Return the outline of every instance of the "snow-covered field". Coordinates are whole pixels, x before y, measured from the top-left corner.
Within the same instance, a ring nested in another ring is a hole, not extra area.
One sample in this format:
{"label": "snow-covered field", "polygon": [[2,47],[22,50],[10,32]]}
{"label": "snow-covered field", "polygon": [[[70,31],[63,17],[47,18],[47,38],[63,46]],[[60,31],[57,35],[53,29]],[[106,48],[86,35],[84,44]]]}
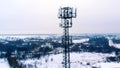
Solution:
{"label": "snow-covered field", "polygon": [[[97,53],[84,52],[76,53],[74,52],[70,54],[71,59],[69,60],[71,60],[70,65],[71,63],[71,68],[120,68],[120,63],[114,62],[108,62],[106,61],[106,57],[115,56],[115,54],[113,53],[109,54]],[[63,63],[63,54],[53,54],[49,55],[43,56],[39,59],[35,59],[37,58],[24,60],[18,61],[21,62],[27,67],[24,68],[63,68],[62,61]],[[3,68],[10,68],[9,63],[8,65],[7,59],[0,59],[0,68],[2,67]]]}
{"label": "snow-covered field", "polygon": [[[106,57],[115,56],[114,54],[109,54],[95,53],[84,52],[82,53],[71,53],[70,57],[71,57],[70,61],[71,59],[71,68],[94,68],[92,67],[101,68],[120,68],[120,63],[113,62],[111,63],[106,62],[106,58],[105,60]],[[21,62],[26,65],[26,68],[33,67],[31,68],[36,68],[34,67],[39,68],[63,68],[62,65],[63,58],[63,54],[56,54],[58,55],[50,54],[52,55],[47,55],[43,57],[42,57],[39,59],[32,59],[22,60]]]}
{"label": "snow-covered field", "polygon": [[[113,53],[109,54],[99,53],[83,52],[77,53],[79,52],[73,52],[71,53],[70,54],[70,58],[71,56],[70,60],[71,68],[120,68],[120,63],[116,62],[107,62],[106,57],[110,57],[113,56],[114,58],[115,54]],[[25,64],[25,68],[63,68],[63,63],[62,65],[63,59],[63,54],[60,52],[64,51],[61,49],[63,48],[56,48],[56,49],[51,52],[51,53],[58,52],[61,54],[52,54],[44,56],[43,56],[39,59],[34,58],[32,59],[20,60],[19,62],[23,63],[24,66]],[[38,36],[34,35],[30,36],[32,35],[27,36],[23,35],[25,36],[20,35],[22,36],[1,36],[3,35],[0,36],[1,42],[3,42],[8,43],[5,40],[13,40],[19,39],[30,38],[32,37],[33,38],[35,37],[45,39],[49,37],[49,35],[42,35]],[[10,67],[8,63],[7,59],[0,59],[0,68],[10,68]],[[77,39],[73,40],[73,43],[83,43],[89,41],[89,38],[84,38],[82,39]],[[120,48],[120,44],[114,44],[112,40],[110,38],[109,40],[109,45],[112,46],[117,47],[115,48]],[[62,51],[58,51],[58,50],[62,50]],[[6,39],[4,40],[2,39]],[[43,46],[45,46],[44,44]]]}
{"label": "snow-covered field", "polygon": [[120,44],[117,44],[113,43],[113,42],[110,38],[109,41],[109,46],[114,46],[112,47],[119,48],[120,50]]}
{"label": "snow-covered field", "polygon": [[32,38],[39,38],[44,39],[53,37],[57,37],[55,36],[59,37],[59,35],[54,35],[50,34],[52,35],[46,34],[5,34],[7,35],[4,34],[2,35],[0,35],[0,39],[5,39],[10,40],[19,39]]}
{"label": "snow-covered field", "polygon": [[73,43],[83,43],[89,41],[89,38],[82,38],[84,39],[73,40]]}
{"label": "snow-covered field", "polygon": [[7,60],[8,59],[0,59],[0,68],[10,68],[8,63]]}

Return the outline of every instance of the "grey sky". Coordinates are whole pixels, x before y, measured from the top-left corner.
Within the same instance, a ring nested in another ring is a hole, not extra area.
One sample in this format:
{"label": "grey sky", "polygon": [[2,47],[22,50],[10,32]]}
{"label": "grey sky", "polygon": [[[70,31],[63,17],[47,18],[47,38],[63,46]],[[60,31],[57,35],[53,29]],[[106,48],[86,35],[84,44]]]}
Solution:
{"label": "grey sky", "polygon": [[73,19],[73,28],[71,28],[71,33],[120,33],[120,0],[0,0],[0,33],[42,33],[61,33],[62,31],[63,30],[59,27],[60,19],[58,19],[57,15],[59,7],[66,6],[71,6],[77,8],[77,18]]}

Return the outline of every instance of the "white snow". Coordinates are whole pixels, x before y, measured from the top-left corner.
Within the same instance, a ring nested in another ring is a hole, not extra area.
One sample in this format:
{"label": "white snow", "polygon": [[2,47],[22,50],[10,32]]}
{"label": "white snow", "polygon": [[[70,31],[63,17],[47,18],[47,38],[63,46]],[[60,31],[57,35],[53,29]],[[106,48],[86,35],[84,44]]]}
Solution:
{"label": "white snow", "polygon": [[120,44],[114,44],[114,48],[115,47],[120,49]]}
{"label": "white snow", "polygon": [[83,39],[73,40],[73,43],[83,43],[89,41],[89,38],[85,38]]}
{"label": "white snow", "polygon": [[[71,60],[70,65],[71,63],[71,68],[90,68],[94,67],[101,68],[120,68],[120,63],[114,62],[106,62],[106,59],[104,58],[111,56],[115,56],[115,55],[114,53],[110,54],[96,53],[92,53],[86,52],[78,53],[72,52],[74,53],[70,53]],[[63,68],[63,63],[62,65],[63,59],[63,55],[62,53],[60,54],[56,54],[56,55],[54,54],[43,56],[39,59],[32,59],[22,60],[19,62],[21,62],[26,65],[26,68]],[[0,59],[0,67],[5,68],[10,68],[8,63],[6,59]]]}
{"label": "white snow", "polygon": [[120,68],[120,63],[110,62],[111,63],[106,62],[108,63],[101,63],[97,64],[101,67],[99,68]]}
{"label": "white snow", "polygon": [[43,35],[39,37],[43,39],[49,38],[49,36]]}
{"label": "white snow", "polygon": [[114,42],[110,39],[108,39],[109,41],[109,46],[114,46],[112,47],[119,48],[120,50],[120,44],[118,44],[112,43]]}
{"label": "white snow", "polygon": [[[110,65],[114,65],[116,67],[120,67],[118,64],[120,64],[120,63],[106,63],[105,64],[106,60],[105,58],[109,56],[116,56],[113,54],[108,54],[96,53],[92,53],[85,52],[81,53],[72,53],[70,54],[71,60],[70,58],[71,62],[71,68],[90,68],[95,67],[106,68],[108,68],[104,66],[108,65],[114,68],[114,67]],[[35,67],[39,68],[63,68],[62,62],[63,60],[63,54],[56,54],[58,55],[51,54],[53,55],[49,55],[39,58],[41,59],[32,59],[22,60],[21,62],[27,65],[37,66]]]}
{"label": "white snow", "polygon": [[0,59],[0,68],[10,68],[8,63],[6,59]]}

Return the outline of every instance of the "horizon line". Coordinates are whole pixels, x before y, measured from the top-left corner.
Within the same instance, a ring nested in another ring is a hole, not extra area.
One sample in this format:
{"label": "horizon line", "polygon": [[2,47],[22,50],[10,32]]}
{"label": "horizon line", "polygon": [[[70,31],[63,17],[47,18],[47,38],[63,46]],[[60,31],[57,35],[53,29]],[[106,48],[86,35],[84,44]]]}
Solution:
{"label": "horizon line", "polygon": [[[0,35],[13,35],[11,34],[16,35],[28,35],[32,34],[39,35],[61,35],[61,33],[0,33]],[[70,33],[70,35],[73,34],[120,34],[120,33]]]}

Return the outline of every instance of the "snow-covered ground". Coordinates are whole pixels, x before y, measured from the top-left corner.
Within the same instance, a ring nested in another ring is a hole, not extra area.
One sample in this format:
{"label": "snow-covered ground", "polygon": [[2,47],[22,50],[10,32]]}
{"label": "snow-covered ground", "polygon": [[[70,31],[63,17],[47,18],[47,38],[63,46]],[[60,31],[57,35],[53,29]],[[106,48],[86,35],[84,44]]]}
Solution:
{"label": "snow-covered ground", "polygon": [[0,39],[5,39],[10,40],[19,39],[32,38],[39,38],[44,39],[54,37],[59,37],[59,35],[55,35],[49,34],[51,35],[47,34],[2,34],[4,35],[0,35]]}
{"label": "snow-covered ground", "polygon": [[73,43],[83,43],[89,41],[89,38],[82,38],[84,39],[73,40]]}
{"label": "snow-covered ground", "polygon": [[[114,62],[107,62],[105,58],[107,57],[114,56],[116,55],[114,53],[110,54],[96,53],[84,52],[76,53],[74,52],[70,54],[71,59],[69,60],[71,60],[70,65],[71,63],[71,68],[94,68],[92,67],[101,68],[120,68],[120,63]],[[27,66],[24,68],[63,68],[62,61],[63,63],[63,55],[62,53],[60,54],[54,54],[43,56],[39,59],[35,59],[37,58],[33,59],[22,60],[19,62],[21,62],[25,65]],[[10,68],[8,63],[7,60],[8,59],[0,59],[0,67],[5,68]]]}
{"label": "snow-covered ground", "polygon": [[[117,63],[113,62],[107,63],[109,62],[106,63],[98,63],[98,66],[100,66],[100,68],[120,68],[120,63],[115,62]],[[96,65],[97,65],[97,64],[96,63]]]}
{"label": "snow-covered ground", "polygon": [[114,46],[112,47],[119,48],[120,50],[120,44],[118,44],[112,43],[114,42],[110,39],[108,39],[109,41],[109,46]]}
{"label": "snow-covered ground", "polygon": [[[115,68],[120,68],[120,63],[116,63],[114,62],[110,63],[106,62],[106,58],[105,60],[106,57],[115,56],[114,54],[109,54],[95,53],[84,52],[82,53],[72,53],[70,54],[71,60],[70,58],[71,62],[71,68],[90,68],[94,67],[101,68],[112,68],[117,67]],[[29,66],[33,68],[37,67],[38,68],[63,68],[62,65],[63,58],[63,54],[55,54],[57,55],[52,54],[50,55],[49,55],[42,57],[39,59],[32,59],[22,60],[21,62],[24,64],[26,64],[27,68],[29,68]]]}
{"label": "snow-covered ground", "polygon": [[7,60],[8,59],[0,59],[0,68],[10,68],[8,63]]}

